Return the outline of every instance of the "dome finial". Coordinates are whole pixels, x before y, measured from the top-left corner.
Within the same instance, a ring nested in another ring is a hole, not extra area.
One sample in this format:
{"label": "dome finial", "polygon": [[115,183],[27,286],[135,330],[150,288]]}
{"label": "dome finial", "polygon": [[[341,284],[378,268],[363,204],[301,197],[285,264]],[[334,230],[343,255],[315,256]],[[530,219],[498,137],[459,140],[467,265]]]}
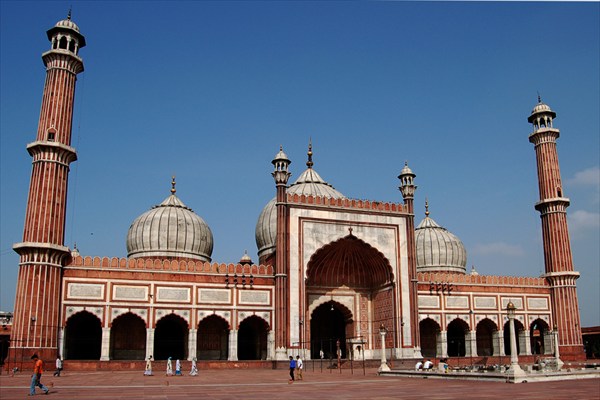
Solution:
{"label": "dome finial", "polygon": [[308,151],[307,156],[308,154],[308,160],[306,164],[309,169],[312,168],[312,167],[314,164],[312,160],[312,154],[313,156],[312,147],[312,138],[309,138],[309,144]]}
{"label": "dome finial", "polygon": [[542,103],[541,98],[541,96],[538,90],[537,93],[538,103]]}
{"label": "dome finial", "polygon": [[171,183],[172,187],[170,191],[173,196],[176,192],[176,182],[174,174],[172,177],[172,181]]}
{"label": "dome finial", "polygon": [[68,12],[67,19],[68,20],[70,21],[71,19],[71,15],[72,7],[70,7]]}
{"label": "dome finial", "polygon": [[428,217],[430,213],[429,212],[429,207],[428,200],[426,197],[425,206],[425,211],[426,209],[425,213],[426,217]]}

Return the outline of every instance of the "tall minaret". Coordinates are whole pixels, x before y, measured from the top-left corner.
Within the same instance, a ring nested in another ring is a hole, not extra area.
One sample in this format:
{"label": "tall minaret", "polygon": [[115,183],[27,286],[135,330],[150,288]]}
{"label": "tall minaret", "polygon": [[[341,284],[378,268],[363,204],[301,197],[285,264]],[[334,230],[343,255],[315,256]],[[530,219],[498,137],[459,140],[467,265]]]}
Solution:
{"label": "tall minaret", "polygon": [[[418,285],[416,263],[415,231],[414,222],[414,196],[417,186],[413,183],[416,176],[406,162],[398,177],[401,184],[399,187],[404,200],[404,204],[409,215],[407,219],[406,234],[407,240],[409,276],[410,282],[410,305],[411,315],[409,316],[411,329],[410,333],[415,351],[414,357],[421,357],[420,348],[419,318],[418,313]],[[406,317],[401,316],[403,322]]]}
{"label": "tall minaret", "polygon": [[28,145],[27,149],[33,160],[28,200],[24,227],[23,242],[15,244],[13,248],[20,256],[14,314],[15,318],[11,340],[11,347],[17,357],[29,357],[33,351],[48,361],[56,357],[58,343],[62,267],[70,251],[64,244],[69,164],[77,159],[75,148],[70,147],[76,75],[84,70],[82,60],[78,55],[79,49],[85,46],[85,38],[80,33],[69,12],[67,19],[60,21],[46,33],[52,47],[41,56],[47,70],[36,140]]}
{"label": "tall minaret", "polygon": [[556,146],[556,140],[561,132],[553,127],[553,120],[557,115],[538,97],[538,103],[534,108],[527,121],[533,124],[533,131],[529,136],[529,141],[535,145],[540,199],[535,206],[541,215],[545,268],[545,276],[551,288],[553,323],[558,330],[558,336],[560,357],[567,360],[577,360],[586,359],[583,350],[576,282],[580,274],[574,271],[567,221],[566,210],[570,203],[569,199],[564,197]]}
{"label": "tall minaret", "polygon": [[276,252],[275,279],[275,341],[276,359],[284,360],[287,359],[288,335],[289,330],[288,299],[289,294],[288,247],[287,196],[287,183],[291,174],[289,171],[289,166],[291,162],[283,151],[282,145],[272,162],[274,169],[272,173],[276,184],[276,201],[277,219]]}

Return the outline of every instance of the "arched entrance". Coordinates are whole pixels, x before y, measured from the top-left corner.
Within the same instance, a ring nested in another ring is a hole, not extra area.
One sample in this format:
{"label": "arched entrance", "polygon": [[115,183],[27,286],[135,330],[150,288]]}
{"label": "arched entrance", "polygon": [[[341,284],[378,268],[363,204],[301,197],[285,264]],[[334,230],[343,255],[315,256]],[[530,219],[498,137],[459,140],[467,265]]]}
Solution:
{"label": "arched entrance", "polygon": [[545,354],[545,339],[549,332],[549,326],[543,319],[537,319],[533,321],[530,327],[530,336],[531,350],[532,354],[537,355]]}
{"label": "arched entrance", "polygon": [[212,315],[205,318],[198,324],[197,339],[197,359],[202,360],[228,360],[228,350],[229,324],[222,318],[216,315]]}
{"label": "arched entrance", "polygon": [[477,325],[476,331],[477,356],[492,356],[494,352],[494,332],[498,329],[495,323],[487,318],[480,321]]}
{"label": "arched entrance", "polygon": [[[397,316],[393,272],[389,262],[383,254],[367,243],[350,233],[346,236],[324,246],[314,253],[307,264],[306,293],[306,318],[310,318],[310,326],[306,333],[311,336],[302,340],[309,341],[311,358],[318,359],[322,349],[325,357],[337,358],[337,340],[340,340],[341,358],[348,358],[346,340],[360,340],[366,350],[379,350],[379,328],[382,324],[388,331],[386,348],[396,347],[398,343]],[[339,295],[346,299],[348,306],[344,306],[335,298],[339,289],[344,293]],[[352,309],[352,303],[366,311],[361,313]],[[324,298],[331,297],[330,301],[322,303]]]}
{"label": "arched entrance", "polygon": [[256,316],[250,316],[242,321],[239,326],[238,335],[238,360],[265,360],[267,356],[267,345],[268,323],[261,318]]}
{"label": "arched entrance", "polygon": [[[511,355],[510,334],[510,323],[506,322],[504,326],[504,347],[506,356]],[[520,339],[519,341],[520,334],[524,329],[524,328],[521,322],[515,319],[514,322],[514,327],[516,339],[517,354],[520,354]]]}
{"label": "arched entrance", "polygon": [[154,337],[154,358],[157,360],[164,360],[171,356],[174,359],[187,359],[188,331],[188,324],[184,319],[174,314],[170,314],[162,318],[157,322]]}
{"label": "arched entrance", "polygon": [[146,324],[140,317],[132,313],[126,313],[116,318],[113,322],[111,328],[111,332],[110,359],[115,360],[142,360],[145,358],[146,340]]}
{"label": "arched entrance", "polygon": [[312,312],[310,325],[311,331],[311,359],[320,359],[320,351],[322,350],[326,359],[337,359],[338,340],[342,359],[347,357],[346,341],[347,337],[348,325],[352,323],[352,317],[350,311],[345,307],[340,304],[333,301],[329,301],[319,306]]}
{"label": "arched entrance", "polygon": [[448,325],[447,330],[447,352],[449,357],[463,357],[466,355],[465,334],[469,329],[468,324],[464,321],[460,319],[455,319]]}
{"label": "arched entrance", "polygon": [[81,311],[70,317],[67,321],[65,329],[65,351],[64,358],[74,360],[99,360],[101,355],[101,344],[102,334],[101,321],[94,315],[86,311]]}
{"label": "arched entrance", "polygon": [[439,324],[430,318],[426,318],[419,323],[420,336],[421,352],[423,357],[432,358],[437,357],[437,341],[438,335],[441,330]]}

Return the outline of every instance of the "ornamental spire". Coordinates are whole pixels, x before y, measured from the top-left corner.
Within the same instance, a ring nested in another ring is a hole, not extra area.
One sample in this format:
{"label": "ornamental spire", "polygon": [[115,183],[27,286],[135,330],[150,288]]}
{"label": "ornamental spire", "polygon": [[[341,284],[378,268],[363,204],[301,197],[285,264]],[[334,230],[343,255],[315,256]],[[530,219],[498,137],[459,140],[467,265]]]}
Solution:
{"label": "ornamental spire", "polygon": [[429,207],[428,200],[426,197],[425,206],[425,211],[426,209],[425,213],[426,217],[429,217],[430,212],[429,211]]}
{"label": "ornamental spire", "polygon": [[313,156],[312,147],[312,138],[309,138],[309,144],[308,151],[307,156],[308,154],[308,160],[306,164],[309,169],[311,169],[314,164],[312,160],[312,154]]}
{"label": "ornamental spire", "polygon": [[176,182],[174,174],[172,177],[172,181],[171,184],[172,186],[171,191],[170,189],[172,195],[175,195],[176,191]]}

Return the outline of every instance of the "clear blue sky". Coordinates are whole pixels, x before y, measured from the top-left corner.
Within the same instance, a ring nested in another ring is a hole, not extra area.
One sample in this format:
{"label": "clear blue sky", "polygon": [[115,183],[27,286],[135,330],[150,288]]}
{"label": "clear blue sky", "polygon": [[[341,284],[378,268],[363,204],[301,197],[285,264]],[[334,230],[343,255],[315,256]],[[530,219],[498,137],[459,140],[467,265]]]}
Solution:
{"label": "clear blue sky", "polygon": [[18,262],[11,244],[21,241],[31,164],[25,146],[35,138],[45,74],[40,55],[50,47],[44,32],[66,16],[69,6],[89,45],[80,51],[87,70],[79,76],[72,145],[78,150],[79,160],[71,166],[66,245],[76,243],[83,255],[126,257],[125,239],[130,222],[169,195],[171,175],[177,175],[177,196],[209,223],[215,239],[214,262],[237,262],[246,250],[257,261],[254,228],[261,209],[275,193],[270,162],[282,143],[292,162],[293,180],[305,169],[307,141],[313,138],[315,169],[347,197],[402,202],[397,176],[406,159],[417,176],[417,224],[423,217],[425,197],[429,198],[431,217],[463,240],[468,252],[468,262],[482,274],[538,276],[543,270],[540,217],[533,207],[538,198],[534,147],[527,141],[531,128],[526,119],[537,100],[537,91],[558,114],[555,124],[561,131],[558,147],[565,193],[573,202],[568,210],[575,268],[582,276],[578,283],[583,326],[600,325],[599,264],[600,152],[599,3],[279,2],[1,1],[1,220],[0,309],[12,311]]}

